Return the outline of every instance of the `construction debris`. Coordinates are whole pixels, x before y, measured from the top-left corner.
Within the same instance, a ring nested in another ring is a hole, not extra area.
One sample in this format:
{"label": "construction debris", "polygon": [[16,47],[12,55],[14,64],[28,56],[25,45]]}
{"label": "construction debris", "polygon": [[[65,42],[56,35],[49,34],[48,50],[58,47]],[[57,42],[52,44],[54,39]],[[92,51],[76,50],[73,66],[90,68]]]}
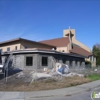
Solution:
{"label": "construction debris", "polygon": [[71,77],[75,76],[84,77],[84,76],[85,75],[81,74],[71,72],[67,74],[63,74],[64,77]]}
{"label": "construction debris", "polygon": [[53,70],[49,73],[52,74],[57,73],[61,75],[63,74],[67,74],[69,70],[69,69],[68,65],[63,64],[59,63],[56,63],[56,67],[52,69]]}
{"label": "construction debris", "polygon": [[68,65],[63,64],[59,63],[57,63],[55,68],[53,68],[48,74],[48,69],[46,68],[45,67],[42,73],[41,71],[41,73],[36,71],[36,70],[28,72],[24,72],[24,71],[19,73],[17,76],[17,78],[21,78],[26,80],[23,81],[27,82],[27,81],[32,83],[33,82],[37,80],[49,79],[53,79],[58,80],[58,81],[63,79],[65,77],[71,77],[75,76],[84,77],[84,75],[76,73],[70,72],[69,73],[69,69]]}

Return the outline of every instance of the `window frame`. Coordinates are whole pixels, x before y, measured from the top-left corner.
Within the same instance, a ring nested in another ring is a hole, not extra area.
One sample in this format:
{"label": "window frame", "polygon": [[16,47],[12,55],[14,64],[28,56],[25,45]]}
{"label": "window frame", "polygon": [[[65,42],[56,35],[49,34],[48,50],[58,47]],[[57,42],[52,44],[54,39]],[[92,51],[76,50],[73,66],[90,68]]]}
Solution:
{"label": "window frame", "polygon": [[[46,56],[42,56],[41,61],[41,65],[44,66],[48,66],[48,57]],[[44,60],[44,61],[43,62],[43,60]],[[46,61],[45,62],[45,60],[46,60]]]}
{"label": "window frame", "polygon": [[18,50],[18,48],[19,47],[15,46],[15,50]]}
{"label": "window frame", "polygon": [[3,49],[0,49],[1,54],[3,51]]}
{"label": "window frame", "polygon": [[92,56],[90,56],[90,61],[93,61]]}
{"label": "window frame", "polygon": [[26,49],[29,47],[25,46],[23,47]]}
{"label": "window frame", "polygon": [[65,50],[62,50],[62,52],[65,52]]}
{"label": "window frame", "polygon": [[[33,66],[33,56],[26,56],[26,64],[25,62],[26,66]],[[29,62],[28,63],[28,61],[29,61]]]}
{"label": "window frame", "polygon": [[7,51],[10,51],[10,47],[7,47]]}

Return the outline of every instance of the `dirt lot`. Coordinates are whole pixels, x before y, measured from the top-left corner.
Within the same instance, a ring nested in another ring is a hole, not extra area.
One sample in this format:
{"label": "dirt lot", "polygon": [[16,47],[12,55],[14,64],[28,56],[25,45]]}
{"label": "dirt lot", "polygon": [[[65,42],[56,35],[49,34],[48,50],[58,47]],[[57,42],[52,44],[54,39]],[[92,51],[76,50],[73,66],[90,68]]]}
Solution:
{"label": "dirt lot", "polygon": [[[31,91],[46,90],[53,89],[64,88],[77,85],[89,82],[92,81],[90,79],[82,77],[74,76],[75,77],[65,78],[59,81],[54,80],[56,79],[41,80],[34,82],[30,84],[31,83],[24,82],[21,80],[9,78],[8,83],[9,84],[4,84],[0,85],[0,91]],[[4,81],[0,81],[1,82],[2,82]]]}

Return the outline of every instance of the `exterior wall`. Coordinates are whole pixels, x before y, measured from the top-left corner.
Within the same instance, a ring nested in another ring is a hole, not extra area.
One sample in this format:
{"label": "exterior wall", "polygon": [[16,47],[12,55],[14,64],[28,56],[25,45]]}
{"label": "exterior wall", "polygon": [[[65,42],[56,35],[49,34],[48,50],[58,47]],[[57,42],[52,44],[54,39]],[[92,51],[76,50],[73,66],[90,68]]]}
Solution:
{"label": "exterior wall", "polygon": [[15,41],[10,43],[0,44],[0,49],[2,49],[2,52],[6,52],[8,47],[10,48],[10,51],[16,50],[15,48],[17,45],[17,50],[24,49],[26,48],[24,47],[31,48],[41,48],[52,49],[54,47],[50,46],[41,44],[29,42],[28,41],[18,40],[19,41]]}
{"label": "exterior wall", "polygon": [[[75,36],[72,36],[72,43],[79,45],[79,46],[88,51],[91,52],[90,48],[89,48],[85,45],[77,40],[75,34],[75,29],[70,29],[71,33]],[[69,34],[69,29],[65,30],[63,30],[63,37],[67,37],[66,34]]]}
{"label": "exterior wall", "polygon": [[5,60],[5,56],[2,56],[2,63],[4,66]]}
{"label": "exterior wall", "polygon": [[30,48],[41,48],[52,49],[52,47],[50,46],[48,46],[36,43],[29,42],[25,41],[21,41],[21,49],[25,49],[25,47]]}
{"label": "exterior wall", "polygon": [[[24,54],[23,56],[24,58],[23,63],[24,69],[30,70],[34,69],[33,70],[35,69],[36,71],[37,67],[37,63],[38,65],[37,60],[38,62],[37,57],[39,55],[35,54]],[[26,66],[26,57],[33,57],[33,65],[31,66]]]}
{"label": "exterior wall", "polygon": [[90,58],[85,58],[85,61],[90,61]]}
{"label": "exterior wall", "polygon": [[65,30],[63,30],[63,37],[67,37],[66,34],[69,34],[71,32],[74,36],[73,35],[72,40],[75,39],[76,39],[75,29],[69,29],[71,30],[67,29]]}
{"label": "exterior wall", "polygon": [[[41,54],[43,55],[38,55],[38,62],[37,60],[38,65],[38,69],[42,69],[47,68],[51,69],[53,66],[52,56],[48,55],[43,54],[45,55]],[[42,66],[42,57],[47,57],[48,59],[48,65],[46,66]]]}
{"label": "exterior wall", "polygon": [[[24,65],[24,69],[31,70],[31,69],[35,70],[33,69],[38,70],[43,70],[45,68],[49,68],[49,69],[53,67],[52,65],[53,61],[52,63],[52,57],[48,55],[43,54],[45,55],[35,54],[25,54],[23,55],[24,57],[23,65],[24,63],[23,67]],[[25,61],[26,57],[29,57],[27,56],[32,56],[33,58],[33,66],[26,66],[26,59]],[[42,57],[47,57],[48,59],[48,65],[46,66],[42,66]]]}
{"label": "exterior wall", "polygon": [[15,42],[11,43],[5,44],[1,46],[0,45],[0,49],[2,49],[2,52],[6,52],[8,47],[10,47],[10,51],[11,51],[15,50],[15,46],[17,46],[17,50],[21,49],[20,48],[20,43],[18,42]]}
{"label": "exterior wall", "polygon": [[[9,68],[18,68],[22,70],[24,68],[23,61],[24,60],[23,55],[13,55],[10,60],[11,65],[10,63]],[[2,63],[4,66],[5,60],[7,56],[2,56]]]}
{"label": "exterior wall", "polygon": [[[13,55],[10,60],[9,68],[16,68],[20,70],[32,70],[43,71],[44,67],[45,68],[51,69],[56,66],[56,62],[63,63],[67,64],[70,68],[75,68],[75,67],[79,68],[80,67],[84,67],[83,64],[84,66],[83,62],[84,64],[84,58],[73,57],[69,56],[58,55],[48,54],[16,54],[18,55]],[[33,57],[33,62],[32,60],[33,64],[32,66],[26,66],[26,57]],[[46,66],[42,66],[42,57],[47,57],[48,59],[48,65]],[[4,66],[4,64],[6,56],[2,56],[2,61]]]}
{"label": "exterior wall", "polygon": [[[39,64],[38,59],[38,54],[22,54],[20,55],[14,55],[13,58],[13,66],[14,68],[18,68],[22,70],[36,70],[38,67],[38,62]],[[33,57],[33,62],[32,60],[33,64],[32,66],[26,66],[26,57]]]}
{"label": "exterior wall", "polygon": [[90,61],[91,62],[91,66],[94,67],[96,67],[96,57],[92,56],[88,57],[90,58],[85,58],[85,61]]}
{"label": "exterior wall", "polygon": [[24,56],[22,54],[20,55],[13,55],[12,59],[13,59],[12,67],[14,68],[18,68],[22,70],[24,69],[24,62],[23,64],[24,60]]}
{"label": "exterior wall", "polygon": [[57,47],[57,49],[56,50],[60,52],[64,52],[62,51],[65,50],[63,51],[68,53],[69,52],[68,47],[69,46],[64,46],[66,47]]}
{"label": "exterior wall", "polygon": [[91,57],[93,58],[90,59],[91,65],[92,67],[96,67],[96,57],[92,56]]}
{"label": "exterior wall", "polygon": [[[49,68],[49,69],[53,67],[53,65],[52,56],[48,55],[33,54],[16,54],[18,55],[13,55],[11,58],[9,64],[10,62],[9,67],[10,68],[16,68],[22,70],[42,70],[42,72],[44,68]],[[26,66],[26,57],[33,57],[33,62],[32,60],[33,64],[32,66]],[[42,66],[42,57],[47,57],[48,59],[48,65],[46,66]],[[6,56],[2,56],[2,63],[4,66]]]}
{"label": "exterior wall", "polygon": [[90,66],[95,67],[96,67],[96,62],[94,60],[92,63],[91,61],[92,65]]}

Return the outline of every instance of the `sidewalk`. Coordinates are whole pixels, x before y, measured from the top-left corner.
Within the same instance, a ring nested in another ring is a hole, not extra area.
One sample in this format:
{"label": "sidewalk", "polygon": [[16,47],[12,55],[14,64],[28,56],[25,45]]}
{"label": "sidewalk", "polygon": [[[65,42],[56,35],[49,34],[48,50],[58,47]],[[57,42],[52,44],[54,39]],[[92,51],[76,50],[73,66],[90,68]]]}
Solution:
{"label": "sidewalk", "polygon": [[24,97],[24,92],[0,92],[0,100],[25,100]]}
{"label": "sidewalk", "polygon": [[100,80],[99,80],[97,81],[96,81],[80,85],[72,87],[59,89],[51,90],[39,91],[25,92],[2,92],[1,90],[0,95],[0,100],[28,100],[32,98],[32,99],[44,97],[59,96],[71,95],[81,93],[88,91],[90,91],[92,89],[96,88],[100,86]]}
{"label": "sidewalk", "polygon": [[84,84],[72,87],[65,88],[52,90],[41,91],[29,92],[25,92],[25,100],[28,100],[30,98],[38,98],[45,97],[56,96],[60,96],[71,95],[81,93],[88,91],[89,91],[100,86],[100,80],[96,81]]}

